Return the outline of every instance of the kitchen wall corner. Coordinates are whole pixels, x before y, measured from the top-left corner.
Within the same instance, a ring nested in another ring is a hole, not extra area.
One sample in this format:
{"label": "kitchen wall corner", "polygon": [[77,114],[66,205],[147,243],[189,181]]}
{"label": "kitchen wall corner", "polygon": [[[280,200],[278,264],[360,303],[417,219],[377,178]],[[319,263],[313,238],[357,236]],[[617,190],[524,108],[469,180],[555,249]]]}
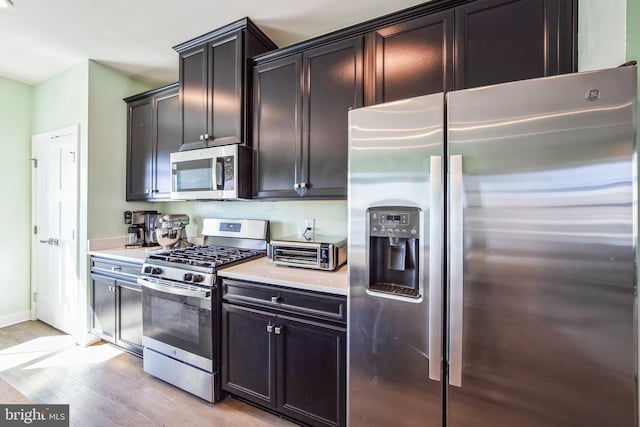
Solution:
{"label": "kitchen wall corner", "polygon": [[0,326],[28,319],[30,304],[30,275],[31,161],[31,102],[32,86],[2,77],[0,77],[0,144],[2,148],[0,159],[0,172],[3,179],[0,180],[0,191],[5,211],[10,217],[10,222],[3,230],[4,243],[0,247],[0,268],[3,274],[0,303]]}

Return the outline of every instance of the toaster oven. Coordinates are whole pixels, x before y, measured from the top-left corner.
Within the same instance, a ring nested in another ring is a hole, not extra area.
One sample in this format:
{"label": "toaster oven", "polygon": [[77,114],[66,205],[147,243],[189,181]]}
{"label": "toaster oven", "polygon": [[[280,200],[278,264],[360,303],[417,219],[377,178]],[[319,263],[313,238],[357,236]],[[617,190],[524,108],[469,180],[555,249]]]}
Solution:
{"label": "toaster oven", "polygon": [[273,264],[285,266],[305,268],[330,271],[335,270],[347,261],[347,240],[344,238],[320,235],[316,235],[311,239],[299,236],[289,236],[278,239],[273,239],[269,245],[267,255]]}

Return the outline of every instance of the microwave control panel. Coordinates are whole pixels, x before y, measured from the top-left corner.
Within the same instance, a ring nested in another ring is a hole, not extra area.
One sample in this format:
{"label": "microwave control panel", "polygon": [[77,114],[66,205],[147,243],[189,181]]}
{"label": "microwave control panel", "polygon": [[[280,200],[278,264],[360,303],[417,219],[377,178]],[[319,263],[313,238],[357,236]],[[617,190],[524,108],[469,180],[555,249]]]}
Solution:
{"label": "microwave control panel", "polygon": [[234,190],[234,173],[235,175],[234,166],[234,156],[227,156],[222,158],[223,168],[223,176],[224,174],[223,183],[223,190]]}

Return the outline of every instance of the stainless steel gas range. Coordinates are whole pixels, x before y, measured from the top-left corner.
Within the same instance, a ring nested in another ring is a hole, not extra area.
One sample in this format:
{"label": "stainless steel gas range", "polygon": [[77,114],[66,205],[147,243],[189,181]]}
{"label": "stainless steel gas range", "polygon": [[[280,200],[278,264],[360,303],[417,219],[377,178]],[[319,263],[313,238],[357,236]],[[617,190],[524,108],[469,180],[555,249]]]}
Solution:
{"label": "stainless steel gas range", "polygon": [[220,308],[221,294],[216,273],[218,269],[264,256],[268,239],[268,221],[249,220],[204,219],[203,226],[204,245],[159,252],[149,255],[145,260],[142,271],[144,277],[137,280],[142,287],[143,305],[143,361],[144,371],[210,402],[220,400],[220,382],[218,373],[220,364]]}

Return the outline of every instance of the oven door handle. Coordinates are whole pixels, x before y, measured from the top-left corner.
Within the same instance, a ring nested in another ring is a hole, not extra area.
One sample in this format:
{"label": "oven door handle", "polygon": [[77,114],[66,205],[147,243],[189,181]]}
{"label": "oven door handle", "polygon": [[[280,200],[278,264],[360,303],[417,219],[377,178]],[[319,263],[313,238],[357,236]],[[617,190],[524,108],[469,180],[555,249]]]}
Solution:
{"label": "oven door handle", "polygon": [[194,297],[202,299],[208,299],[211,295],[211,291],[207,290],[201,290],[183,289],[172,287],[162,285],[151,282],[142,278],[137,278],[137,283],[144,287],[155,290],[161,292],[182,296],[189,297]]}

